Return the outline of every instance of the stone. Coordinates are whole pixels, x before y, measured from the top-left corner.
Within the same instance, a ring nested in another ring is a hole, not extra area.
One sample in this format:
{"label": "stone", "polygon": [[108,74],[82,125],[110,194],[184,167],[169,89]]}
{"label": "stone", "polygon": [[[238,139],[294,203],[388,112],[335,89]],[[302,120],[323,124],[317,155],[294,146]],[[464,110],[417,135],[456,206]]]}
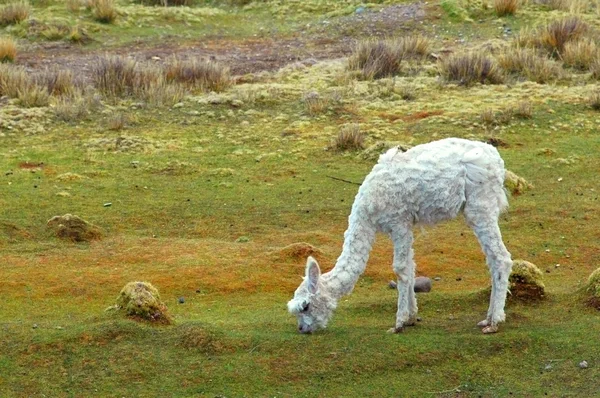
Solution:
{"label": "stone", "polygon": [[584,369],[588,368],[588,362],[584,360],[579,363],[579,367],[582,369]]}
{"label": "stone", "polygon": [[430,278],[426,277],[416,277],[415,279],[414,292],[419,293],[426,293],[431,291],[432,286],[432,282]]}

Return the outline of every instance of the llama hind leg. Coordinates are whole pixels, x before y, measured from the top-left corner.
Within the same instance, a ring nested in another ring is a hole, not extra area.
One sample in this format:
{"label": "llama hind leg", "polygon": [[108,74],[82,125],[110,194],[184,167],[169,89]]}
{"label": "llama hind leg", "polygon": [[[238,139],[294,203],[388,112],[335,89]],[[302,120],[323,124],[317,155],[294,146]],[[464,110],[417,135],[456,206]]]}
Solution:
{"label": "llama hind leg", "polygon": [[496,218],[483,217],[479,214],[471,217],[467,214],[467,220],[474,231],[486,256],[486,261],[490,270],[492,286],[490,298],[490,303],[486,319],[478,323],[478,326],[483,327],[483,333],[493,333],[497,332],[499,323],[505,321],[505,314],[504,310],[508,286],[508,281],[512,267],[512,263],[511,256],[504,244]]}
{"label": "llama hind leg", "polygon": [[395,327],[388,331],[392,333],[398,333],[403,331],[404,327],[414,325],[416,321],[417,311],[416,299],[414,293],[414,281],[415,267],[413,257],[412,243],[413,239],[411,229],[403,229],[392,234],[392,238],[394,242],[394,254],[393,267],[397,278],[398,302]]}

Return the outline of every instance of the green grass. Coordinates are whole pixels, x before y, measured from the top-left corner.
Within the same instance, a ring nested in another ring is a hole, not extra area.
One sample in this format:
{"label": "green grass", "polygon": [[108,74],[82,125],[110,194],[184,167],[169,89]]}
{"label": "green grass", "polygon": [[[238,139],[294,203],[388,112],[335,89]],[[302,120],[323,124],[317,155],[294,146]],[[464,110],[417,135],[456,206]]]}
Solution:
{"label": "green grass", "polygon": [[[579,291],[592,271],[600,266],[598,251],[600,213],[597,180],[600,117],[585,101],[598,87],[585,73],[567,69],[570,77],[553,86],[518,80],[497,86],[440,84],[438,65],[430,59],[410,76],[361,82],[347,72],[344,60],[262,74],[253,83],[239,83],[218,94],[200,93],[173,107],[140,105],[132,99],[101,100],[85,119],[61,121],[50,107],[23,109],[13,99],[3,100],[0,117],[0,397],[161,396],[471,396],[475,397],[536,396],[595,397],[600,366],[598,311],[586,307]],[[415,252],[418,274],[439,278],[430,294],[418,295],[421,322],[399,335],[385,334],[394,321],[397,294],[386,286],[392,276],[390,239],[379,236],[366,271],[351,296],[343,298],[328,329],[309,336],[300,335],[285,306],[303,275],[305,259],[283,256],[279,249],[303,241],[319,247],[321,267],[329,270],[339,254],[347,219],[357,187],[328,177],[361,182],[374,163],[355,154],[327,150],[342,126],[356,123],[366,135],[365,147],[380,141],[396,141],[412,145],[452,136],[485,141],[494,137],[507,145],[499,148],[507,167],[536,186],[510,201],[510,211],[500,219],[503,236],[512,256],[533,262],[542,270],[548,293],[546,301],[530,304],[508,301],[507,321],[496,335],[483,335],[475,325],[486,313],[489,279],[482,251],[462,219],[415,232]],[[146,280],[158,288],[175,321],[173,326],[146,326],[106,311],[127,281]],[[184,28],[199,38],[215,31],[216,24],[236,26],[223,40],[229,42],[252,36],[271,4],[260,2],[246,9],[218,5],[228,13],[207,17]],[[104,240],[78,244],[61,241],[45,226],[48,218],[72,212],[102,228]],[[433,48],[443,48],[445,36],[467,33],[466,51],[497,35],[491,9],[478,27],[452,22],[445,17],[423,30],[440,31]],[[158,36],[138,14],[127,17],[141,25],[100,27],[90,33],[118,47],[140,37],[149,46]],[[317,2],[306,2],[288,26],[283,17],[261,22],[284,27],[283,37],[308,20],[335,19]],[[511,119],[491,128],[481,123],[481,112],[511,109],[524,100],[532,104],[531,119]],[[532,3],[508,22],[516,28],[545,18],[544,9]],[[319,113],[308,113],[303,98],[313,90],[330,103]],[[125,113],[129,122],[119,131],[108,130],[110,116]],[[57,4],[45,8],[33,2],[33,17],[44,19]],[[418,95],[407,102],[396,88],[410,85]],[[348,2],[332,10],[347,15]],[[282,6],[282,15],[290,15],[293,4]],[[579,369],[581,360],[589,361],[589,369]]]}

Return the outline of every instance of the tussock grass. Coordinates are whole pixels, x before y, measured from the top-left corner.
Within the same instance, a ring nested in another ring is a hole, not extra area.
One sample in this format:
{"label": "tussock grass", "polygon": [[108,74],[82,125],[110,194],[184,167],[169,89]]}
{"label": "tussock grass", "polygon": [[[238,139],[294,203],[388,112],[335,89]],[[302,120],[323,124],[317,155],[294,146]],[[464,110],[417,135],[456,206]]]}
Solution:
{"label": "tussock grass", "polygon": [[91,109],[93,109],[88,99],[79,92],[75,92],[75,93],[58,98],[53,109],[57,119],[67,122],[71,122],[84,119],[88,116]]}
{"label": "tussock grass", "polygon": [[196,58],[182,59],[178,57],[174,57],[167,60],[165,67],[165,75],[168,82],[174,81],[182,83],[193,88],[199,89],[203,91],[213,91],[220,92],[226,90],[232,83],[229,68],[216,61],[207,61]]}
{"label": "tussock grass", "polygon": [[19,91],[23,91],[27,89],[27,87],[31,85],[31,80],[24,67],[10,64],[0,64],[0,97],[5,95],[11,98],[17,98]]}
{"label": "tussock grass", "polygon": [[591,95],[588,102],[592,109],[597,110],[595,111],[600,111],[600,90],[597,90],[596,92]]}
{"label": "tussock grass", "polygon": [[533,49],[525,48],[511,48],[506,50],[498,56],[498,65],[509,74],[520,76],[532,81],[542,84],[559,79],[563,74],[560,64],[546,57],[541,55]]}
{"label": "tussock grass", "polygon": [[493,6],[496,13],[499,17],[516,14],[517,11],[520,6],[520,0],[494,0]]}
{"label": "tussock grass", "polygon": [[74,43],[85,43],[90,41],[90,37],[86,30],[80,26],[76,25],[76,26],[71,27],[67,37],[68,40]]}
{"label": "tussock grass", "polygon": [[324,113],[329,109],[330,101],[328,97],[322,95],[315,91],[312,91],[307,93],[303,96],[302,101],[305,106],[307,113],[312,116]]}
{"label": "tussock grass", "polygon": [[121,112],[115,112],[108,116],[106,123],[106,129],[113,131],[120,131],[124,129],[129,123],[129,118],[125,113]]}
{"label": "tussock grass", "polygon": [[27,19],[30,15],[31,9],[30,5],[26,2],[14,2],[6,5],[0,8],[0,26],[4,26],[9,25],[16,24]]}
{"label": "tussock grass", "polygon": [[14,62],[17,54],[17,48],[15,42],[11,38],[5,37],[0,37],[0,63]]}
{"label": "tussock grass", "polygon": [[595,40],[588,38],[583,38],[583,39],[566,43],[563,51],[561,55],[563,61],[565,65],[581,70],[589,70],[592,65],[600,55],[599,47],[596,44]]}
{"label": "tussock grass", "polygon": [[529,119],[532,117],[533,113],[533,107],[530,101],[521,101],[514,107],[513,112],[514,116],[521,119]]}
{"label": "tussock grass", "polygon": [[504,76],[502,71],[497,65],[493,58],[488,57],[487,55],[476,53],[466,53],[464,54],[454,54],[441,61],[440,66],[440,72],[445,81],[450,82],[455,82],[462,85],[469,86],[475,83],[490,84],[499,84],[504,82]]}
{"label": "tussock grass", "polygon": [[92,70],[92,80],[95,86],[100,92],[108,97],[120,97],[132,94],[136,83],[138,82],[137,77],[137,63],[132,59],[119,56],[113,56],[107,55],[96,58]]}
{"label": "tussock grass", "polygon": [[118,13],[113,0],[91,0],[90,3],[92,11],[93,18],[97,21],[101,23],[108,24],[112,24],[117,19]]}
{"label": "tussock grass", "polygon": [[56,66],[52,68],[46,69],[35,75],[35,80],[38,85],[45,87],[50,95],[58,96],[71,94],[75,91],[76,85],[73,73],[71,70],[57,68]]}
{"label": "tussock grass", "polygon": [[359,124],[349,124],[342,127],[332,145],[333,149],[340,152],[347,151],[354,151],[364,149],[365,135],[361,130]]}
{"label": "tussock grass", "polygon": [[46,87],[43,87],[36,84],[31,84],[17,90],[17,99],[19,104],[25,108],[42,107],[48,106],[50,101],[50,95]]}
{"label": "tussock grass", "polygon": [[591,77],[594,79],[600,79],[600,56],[599,54],[594,60],[590,66]]}
{"label": "tussock grass", "polygon": [[381,40],[368,40],[360,41],[354,49],[348,64],[349,69],[360,71],[363,78],[368,79],[377,79],[402,74],[405,61],[422,61],[429,54],[430,40],[423,36],[417,35],[393,39]]}
{"label": "tussock grass", "polygon": [[544,27],[539,32],[539,39],[541,46],[545,48],[548,52],[554,56],[559,56],[563,51],[568,42],[576,41],[584,37],[589,29],[589,25],[580,18],[575,16],[571,16],[562,19],[553,21]]}

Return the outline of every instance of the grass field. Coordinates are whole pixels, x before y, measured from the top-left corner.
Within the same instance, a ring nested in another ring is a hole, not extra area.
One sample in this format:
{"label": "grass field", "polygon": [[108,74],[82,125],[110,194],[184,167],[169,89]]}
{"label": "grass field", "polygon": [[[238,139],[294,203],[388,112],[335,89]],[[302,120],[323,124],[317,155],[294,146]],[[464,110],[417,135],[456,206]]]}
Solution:
{"label": "grass field", "polygon": [[[589,275],[600,266],[600,166],[600,99],[600,52],[592,46],[551,47],[526,36],[546,38],[542,27],[575,15],[584,26],[566,40],[576,44],[600,38],[599,4],[592,1],[519,3],[516,15],[497,17],[493,3],[450,1],[424,3],[329,1],[194,2],[190,7],[161,7],[116,1],[116,20],[104,24],[94,19],[94,2],[35,0],[23,22],[0,24],[0,38],[16,43],[16,58],[0,67],[0,397],[265,397],[269,396],[600,397],[600,312],[586,305],[585,285]],[[418,295],[421,322],[399,335],[385,334],[395,321],[396,291],[390,290],[392,247],[387,236],[378,236],[366,271],[351,295],[342,299],[327,330],[301,336],[285,306],[303,276],[306,259],[288,247],[303,241],[315,247],[321,267],[330,270],[339,254],[357,186],[337,179],[360,183],[378,158],[366,148],[391,142],[411,146],[447,137],[459,137],[494,142],[509,168],[535,186],[510,198],[510,210],[500,218],[504,240],[513,257],[535,263],[543,271],[547,298],[535,302],[507,301],[507,321],[496,335],[483,335],[476,325],[487,311],[489,278],[480,246],[462,219],[414,231],[417,274],[435,278],[432,293]],[[215,59],[228,84],[213,90],[198,82],[166,81],[147,71],[147,87],[137,81],[120,96],[102,92],[94,78],[95,66],[104,54],[133,57],[139,68],[167,68],[170,55]],[[391,76],[374,79],[348,66],[356,39],[419,35],[430,43],[425,57],[408,60]],[[170,326],[157,326],[132,320],[105,308],[112,306],[125,283],[140,280],[157,287],[174,320]],[[451,54],[479,52],[502,64],[499,85],[451,79],[445,74],[444,63]],[[50,217],[74,213],[100,228],[104,238],[82,243],[59,239],[47,224]],[[49,66],[74,71],[74,86],[61,95],[40,83]],[[356,127],[364,136],[364,149],[341,151],[334,148],[340,130]],[[11,92],[8,78],[22,65],[27,82]],[[511,56],[519,48],[533,49],[522,70]],[[29,90],[37,86],[43,91],[33,100]],[[85,40],[73,40],[73,29],[85,36]],[[0,22],[3,8],[12,2],[0,0]]]}

